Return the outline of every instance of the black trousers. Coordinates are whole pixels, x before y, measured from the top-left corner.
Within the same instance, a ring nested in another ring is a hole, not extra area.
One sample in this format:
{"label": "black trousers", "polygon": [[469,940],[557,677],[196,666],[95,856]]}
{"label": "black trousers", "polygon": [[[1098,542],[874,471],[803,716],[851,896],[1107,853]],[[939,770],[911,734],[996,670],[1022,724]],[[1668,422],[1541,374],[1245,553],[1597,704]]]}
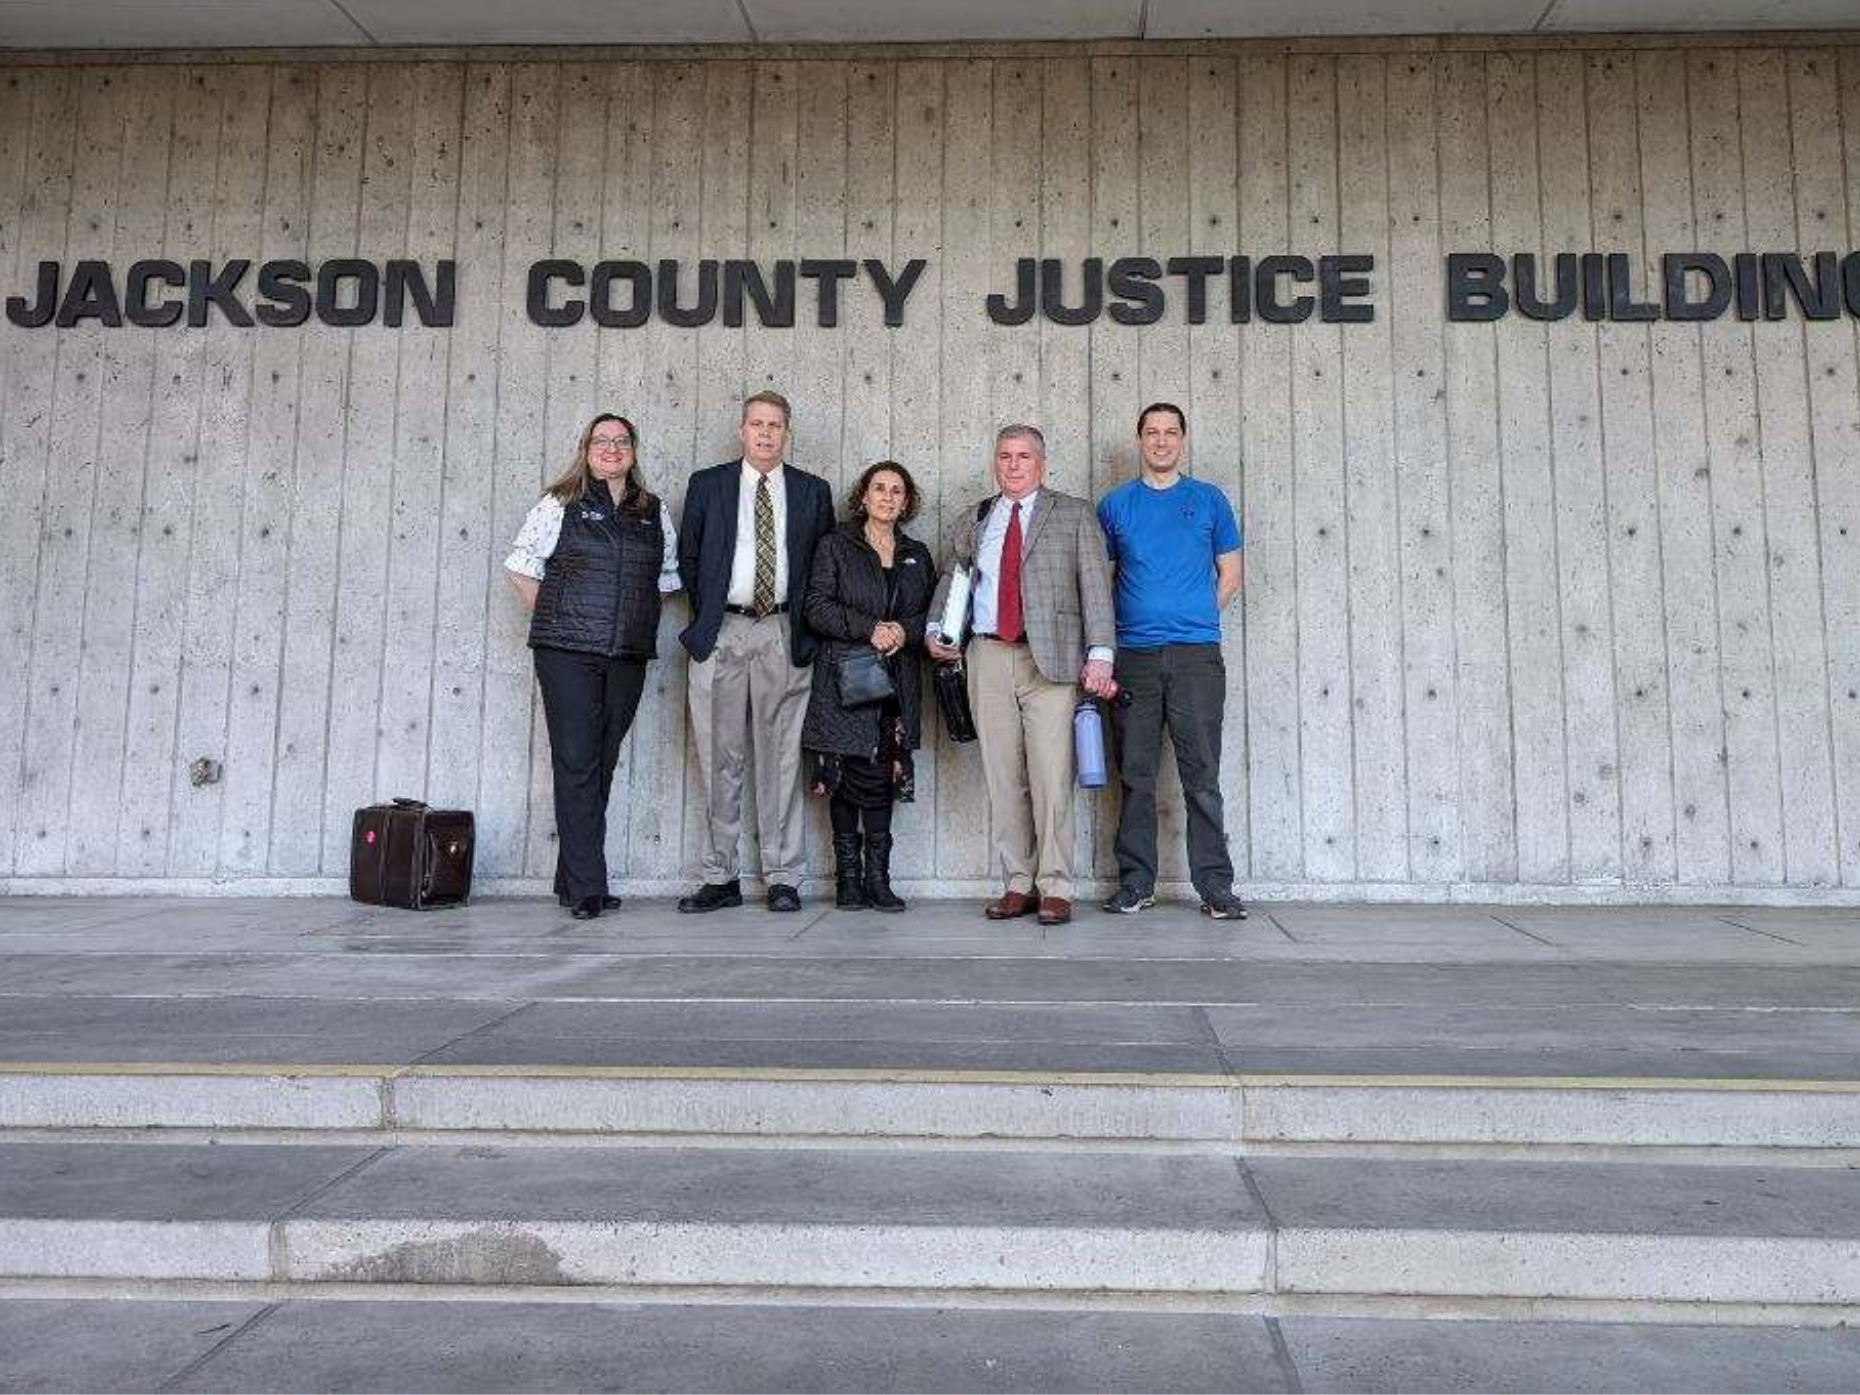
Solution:
{"label": "black trousers", "polygon": [[605,858],[606,811],[620,748],[636,714],[645,683],[646,661],[539,647],[532,651],[550,738],[558,848],[555,893],[575,901],[607,894],[607,870]]}
{"label": "black trousers", "polygon": [[1165,725],[1171,739],[1185,797],[1190,880],[1202,896],[1232,893],[1233,869],[1225,835],[1223,801],[1219,781],[1225,682],[1224,662],[1219,644],[1185,644],[1116,651],[1115,679],[1131,698],[1127,704],[1112,704],[1123,801],[1115,844],[1121,886],[1146,896],[1154,892],[1157,874],[1157,822],[1156,787]]}

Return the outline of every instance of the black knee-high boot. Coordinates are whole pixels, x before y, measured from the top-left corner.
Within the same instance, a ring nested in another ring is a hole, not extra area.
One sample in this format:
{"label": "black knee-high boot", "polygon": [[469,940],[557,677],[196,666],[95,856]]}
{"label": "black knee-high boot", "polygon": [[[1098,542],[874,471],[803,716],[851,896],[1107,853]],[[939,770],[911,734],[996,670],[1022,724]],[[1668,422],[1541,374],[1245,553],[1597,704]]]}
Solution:
{"label": "black knee-high boot", "polygon": [[871,908],[884,912],[903,912],[907,904],[893,893],[889,880],[889,864],[893,841],[892,834],[886,833],[867,833],[865,840],[863,893],[865,901]]}
{"label": "black knee-high boot", "polygon": [[862,886],[862,838],[858,832],[845,833],[837,832],[832,835],[835,859],[836,907],[845,909],[862,908],[868,904]]}

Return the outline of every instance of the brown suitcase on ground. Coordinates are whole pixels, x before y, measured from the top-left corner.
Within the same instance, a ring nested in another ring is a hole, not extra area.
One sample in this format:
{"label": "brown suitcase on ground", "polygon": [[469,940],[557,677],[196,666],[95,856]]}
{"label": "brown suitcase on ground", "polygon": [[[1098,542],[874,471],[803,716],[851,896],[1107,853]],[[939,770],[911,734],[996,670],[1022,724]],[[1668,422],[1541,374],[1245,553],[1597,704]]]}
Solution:
{"label": "brown suitcase on ground", "polygon": [[354,815],[350,884],[351,898],[362,903],[417,909],[464,904],[471,895],[475,834],[473,813],[466,811],[433,810],[418,800],[398,798],[389,803],[359,808]]}

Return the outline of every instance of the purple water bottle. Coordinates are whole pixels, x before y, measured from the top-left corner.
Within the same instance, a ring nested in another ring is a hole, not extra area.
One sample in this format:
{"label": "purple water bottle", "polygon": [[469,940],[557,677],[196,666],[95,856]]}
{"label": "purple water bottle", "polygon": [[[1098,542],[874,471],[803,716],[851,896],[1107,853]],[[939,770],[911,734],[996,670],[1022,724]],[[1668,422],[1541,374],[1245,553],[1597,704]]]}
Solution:
{"label": "purple water bottle", "polygon": [[1075,706],[1074,721],[1075,756],[1078,786],[1090,789],[1102,788],[1108,781],[1102,716],[1097,701],[1088,697],[1080,700]]}

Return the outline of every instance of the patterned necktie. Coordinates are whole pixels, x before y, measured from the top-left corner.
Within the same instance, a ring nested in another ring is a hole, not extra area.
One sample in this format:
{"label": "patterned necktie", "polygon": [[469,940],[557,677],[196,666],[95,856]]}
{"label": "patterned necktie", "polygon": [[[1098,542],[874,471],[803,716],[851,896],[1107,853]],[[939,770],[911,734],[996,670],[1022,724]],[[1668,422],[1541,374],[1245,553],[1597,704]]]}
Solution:
{"label": "patterned necktie", "polygon": [[762,475],[758,480],[754,505],[755,541],[755,565],[752,604],[758,618],[765,616],[772,610],[775,602],[776,561],[774,515],[767,475]]}
{"label": "patterned necktie", "polygon": [[996,606],[996,633],[1000,640],[1011,643],[1019,641],[1024,633],[1021,598],[1022,532],[1021,523],[1021,503],[1017,500],[1013,505],[1002,547]]}

